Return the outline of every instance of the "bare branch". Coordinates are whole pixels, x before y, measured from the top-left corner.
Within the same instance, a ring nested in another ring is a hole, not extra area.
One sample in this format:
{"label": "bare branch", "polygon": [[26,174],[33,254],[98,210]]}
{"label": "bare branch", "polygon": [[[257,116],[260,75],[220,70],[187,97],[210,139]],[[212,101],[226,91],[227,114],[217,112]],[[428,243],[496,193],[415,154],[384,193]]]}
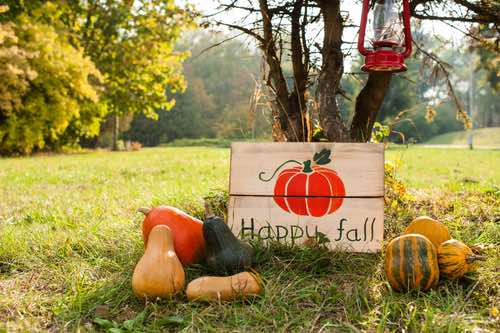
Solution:
{"label": "bare branch", "polygon": [[[450,13],[447,15],[436,15],[420,10],[417,11],[417,6],[425,4],[432,4],[434,1],[426,0],[415,0],[411,1],[410,8],[411,14],[413,17],[425,20],[435,20],[457,22],[482,23],[491,23],[500,24],[500,6],[487,1],[475,2],[473,3],[469,1],[461,0],[453,0],[454,3],[467,9],[467,14],[460,16],[455,16]],[[473,13],[469,17],[468,13]]]}
{"label": "bare branch", "polygon": [[463,119],[464,123],[468,128],[470,120],[469,118],[463,109],[462,104],[455,92],[450,78],[450,74],[448,70],[451,66],[432,53],[425,51],[418,43],[414,42],[414,44],[418,51],[425,55],[433,61],[434,61],[443,74],[445,78],[446,84],[448,89],[448,93],[452,99],[457,108],[457,111],[461,119]]}
{"label": "bare branch", "polygon": [[242,32],[241,33],[231,37],[229,37],[206,48],[202,50],[196,55],[189,58],[189,60],[192,60],[197,58],[206,52],[227,42],[237,38],[246,33]]}
{"label": "bare branch", "polygon": [[226,23],[219,21],[214,22],[218,25],[226,26],[233,29],[241,31],[246,34],[251,36],[258,40],[260,43],[264,43],[264,41],[263,37],[258,34],[254,31],[250,29],[240,26],[233,24]]}
{"label": "bare branch", "polygon": [[490,21],[478,18],[453,17],[446,16],[426,15],[416,13],[412,13],[412,17],[418,18],[424,20],[432,20],[447,21],[460,22],[481,23],[489,23]]}

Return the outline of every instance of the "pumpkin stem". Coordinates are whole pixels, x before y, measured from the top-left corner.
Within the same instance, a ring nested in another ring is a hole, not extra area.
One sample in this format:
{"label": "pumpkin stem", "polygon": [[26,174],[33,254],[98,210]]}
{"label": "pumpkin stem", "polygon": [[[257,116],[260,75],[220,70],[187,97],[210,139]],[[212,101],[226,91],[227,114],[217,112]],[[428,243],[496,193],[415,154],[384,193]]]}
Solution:
{"label": "pumpkin stem", "polygon": [[212,206],[208,200],[205,200],[204,204],[205,208],[205,219],[207,219],[211,217],[214,217],[215,215],[213,211],[213,210]]}
{"label": "pumpkin stem", "polygon": [[469,264],[474,262],[478,260],[485,260],[487,259],[483,256],[479,255],[469,255],[468,257],[467,255],[466,262]]}
{"label": "pumpkin stem", "polygon": [[302,171],[305,173],[309,173],[313,172],[313,169],[311,167],[311,162],[312,164],[311,160],[308,160],[303,162],[304,167]]}
{"label": "pumpkin stem", "polygon": [[137,212],[144,213],[142,214],[147,215],[151,210],[150,208],[142,207],[140,208],[139,209],[138,207]]}
{"label": "pumpkin stem", "polygon": [[275,176],[279,169],[285,165],[285,164],[290,163],[292,163],[303,164],[298,161],[294,160],[288,160],[281,164],[274,172],[271,176],[270,178],[266,179],[262,178],[263,175],[267,173],[265,172],[260,172],[258,176],[259,180],[263,181],[264,182],[268,182]]}

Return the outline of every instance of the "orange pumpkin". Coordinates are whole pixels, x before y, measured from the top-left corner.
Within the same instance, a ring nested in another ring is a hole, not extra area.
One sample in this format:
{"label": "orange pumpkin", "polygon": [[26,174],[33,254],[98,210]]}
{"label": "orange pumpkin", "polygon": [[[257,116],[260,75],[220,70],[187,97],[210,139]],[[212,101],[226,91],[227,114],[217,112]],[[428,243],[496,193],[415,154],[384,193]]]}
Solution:
{"label": "orange pumpkin", "polygon": [[199,261],[205,257],[205,241],[202,230],[203,222],[177,208],[169,206],[161,206],[150,209],[148,208],[141,208],[137,210],[146,215],[142,226],[144,245],[147,246],[148,238],[150,232],[156,225],[166,225],[171,229],[174,242],[175,252],[183,265],[189,265]]}
{"label": "orange pumpkin", "polygon": [[451,237],[447,226],[440,222],[427,216],[420,216],[413,220],[405,229],[403,234],[419,234],[424,236],[428,238],[433,244],[437,249],[440,245],[442,243],[452,238]]}
{"label": "orange pumpkin", "polygon": [[427,290],[437,285],[440,273],[438,265],[437,252],[435,247],[427,237],[417,234],[405,234],[394,239],[387,245],[384,262],[384,267],[388,281],[394,290],[399,291],[407,291],[415,289]]}

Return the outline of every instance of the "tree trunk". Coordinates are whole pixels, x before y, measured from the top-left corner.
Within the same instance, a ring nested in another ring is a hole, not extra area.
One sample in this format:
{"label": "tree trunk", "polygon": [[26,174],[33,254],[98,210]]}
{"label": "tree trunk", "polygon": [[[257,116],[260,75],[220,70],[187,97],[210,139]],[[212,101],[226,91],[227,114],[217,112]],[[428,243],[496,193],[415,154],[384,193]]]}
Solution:
{"label": "tree trunk", "polygon": [[115,112],[113,115],[113,141],[112,150],[114,151],[118,151],[118,145],[117,145],[119,133],[119,117],[117,113]]}
{"label": "tree trunk", "polygon": [[371,72],[368,77],[367,83],[356,98],[355,111],[350,129],[351,141],[366,142],[370,140],[373,127],[376,119],[377,113],[380,109],[389,86],[392,75],[390,72]]}
{"label": "tree trunk", "polygon": [[[273,12],[269,8],[267,0],[259,0],[259,8],[262,18],[262,36],[250,30],[240,27],[242,31],[249,34],[258,40],[268,66],[267,85],[274,96],[272,100],[273,124],[272,132],[274,141],[312,141],[312,127],[306,104],[306,96],[309,85],[309,50],[305,30],[308,23],[307,12],[308,0],[297,0],[292,3],[292,9],[289,13],[291,21],[290,37],[291,51],[291,59],[293,71],[293,87],[288,83],[282,71],[280,54],[278,52],[281,41],[273,32]],[[377,112],[380,108],[390,83],[391,73],[370,73],[368,81],[357,98],[355,112],[350,129],[343,119],[336,98],[339,92],[343,69],[344,58],[341,47],[342,43],[343,22],[340,11],[340,0],[317,0],[324,22],[324,38],[321,50],[322,56],[322,64],[318,77],[317,96],[319,121],[325,136],[328,140],[334,142],[369,141]]]}
{"label": "tree trunk", "polygon": [[343,24],[340,12],[340,0],[321,0],[319,3],[324,19],[324,42],[322,50],[323,61],[318,80],[318,91],[317,89],[320,124],[328,140],[336,142],[350,141],[349,132],[343,121],[340,111],[337,104],[336,97],[343,72],[343,56],[341,48]]}
{"label": "tree trunk", "polygon": [[269,9],[267,0],[259,0],[259,6],[263,21],[263,37],[259,40],[269,68],[267,84],[270,89],[274,94],[273,103],[273,140],[278,141],[307,141],[308,136],[306,122],[304,118],[307,113],[305,109],[306,77],[302,63],[302,50],[300,44],[300,12],[303,1],[299,1],[294,9],[294,19],[292,25],[292,61],[294,64],[294,86],[291,94],[281,67],[281,62],[276,49],[276,41],[273,34],[272,27],[272,14]]}
{"label": "tree trunk", "polygon": [[307,112],[303,113],[302,114],[300,105],[294,91],[288,99],[288,103],[284,108],[279,105],[279,101],[276,99],[272,101],[273,122],[272,129],[272,133],[273,141],[280,142],[302,142],[309,141],[308,137],[311,131],[307,125]]}

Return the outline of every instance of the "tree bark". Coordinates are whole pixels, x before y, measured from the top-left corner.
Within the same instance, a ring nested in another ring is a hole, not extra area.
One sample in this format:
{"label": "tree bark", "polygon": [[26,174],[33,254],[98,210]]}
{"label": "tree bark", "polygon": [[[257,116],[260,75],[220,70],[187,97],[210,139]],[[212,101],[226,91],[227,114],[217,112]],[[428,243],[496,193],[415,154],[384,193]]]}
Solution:
{"label": "tree bark", "polygon": [[290,102],[287,84],[281,68],[281,63],[276,50],[276,45],[272,27],[272,15],[269,9],[267,0],[259,0],[259,6],[262,17],[263,36],[263,40],[261,44],[261,48],[265,54],[265,58],[269,68],[267,84],[275,95],[273,103],[273,139],[276,141],[300,141],[302,134],[300,131],[300,117],[290,107]]}
{"label": "tree bark", "polygon": [[356,98],[355,111],[350,128],[351,141],[364,142],[370,141],[371,133],[377,114],[380,109],[390,84],[392,73],[388,72],[369,72],[367,83]]}
{"label": "tree bark", "polygon": [[289,105],[294,115],[300,116],[295,120],[300,127],[299,133],[302,135],[296,141],[310,141],[312,134],[307,124],[308,120],[308,115],[306,103],[306,93],[308,86],[308,79],[309,75],[308,70],[308,60],[306,60],[308,52],[306,42],[301,40],[301,36],[302,28],[300,20],[301,16],[301,12],[304,4],[304,0],[299,0],[294,5],[291,15],[291,53],[294,83],[293,86],[293,92],[289,98]]}
{"label": "tree bark", "polygon": [[117,141],[118,143],[119,129],[119,117],[116,111],[113,115],[113,139],[112,150],[114,151],[118,151],[118,146]]}
{"label": "tree bark", "polygon": [[324,21],[324,41],[322,51],[323,61],[318,80],[318,88],[317,93],[318,97],[320,125],[329,141],[340,142],[350,141],[349,132],[342,118],[341,113],[336,100],[340,82],[343,72],[343,56],[341,48],[343,24],[340,12],[340,0],[322,0],[318,2],[322,12]]}

